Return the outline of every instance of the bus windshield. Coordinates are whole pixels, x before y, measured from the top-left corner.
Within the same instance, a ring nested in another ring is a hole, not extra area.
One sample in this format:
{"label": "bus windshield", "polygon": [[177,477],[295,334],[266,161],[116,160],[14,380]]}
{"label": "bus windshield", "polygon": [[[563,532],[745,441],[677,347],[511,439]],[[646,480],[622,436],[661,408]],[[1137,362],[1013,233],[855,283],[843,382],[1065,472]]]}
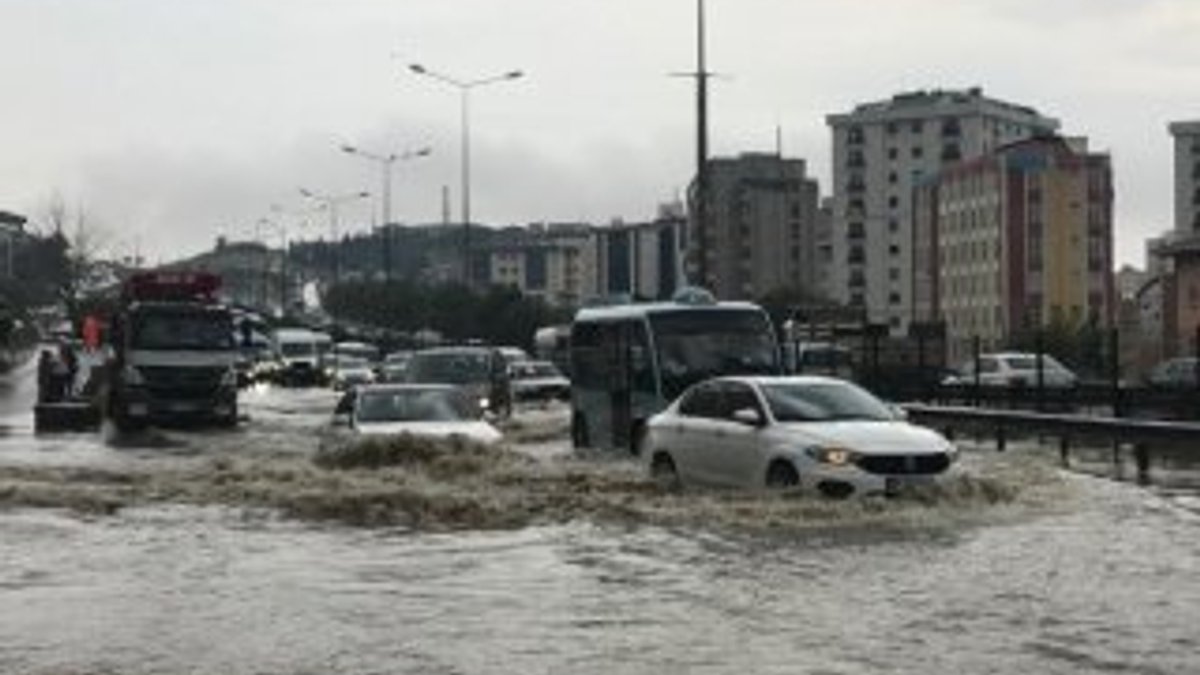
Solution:
{"label": "bus windshield", "polygon": [[689,386],[710,377],[728,375],[777,374],[779,369],[775,344],[769,323],[761,312],[741,310],[716,310],[694,311],[681,310],[676,312],[656,313],[649,318],[659,356],[663,394],[668,399],[673,399]]}

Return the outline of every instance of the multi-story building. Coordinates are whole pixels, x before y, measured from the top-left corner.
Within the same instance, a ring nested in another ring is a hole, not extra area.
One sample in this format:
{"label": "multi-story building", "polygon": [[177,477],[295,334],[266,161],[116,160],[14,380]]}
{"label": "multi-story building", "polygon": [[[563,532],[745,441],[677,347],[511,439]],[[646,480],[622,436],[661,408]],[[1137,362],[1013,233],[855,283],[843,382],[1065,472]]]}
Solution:
{"label": "multi-story building", "polygon": [[486,277],[489,283],[515,287],[524,295],[540,298],[549,304],[562,307],[578,307],[589,295],[596,282],[596,268],[593,263],[594,237],[590,226],[575,224],[535,224],[525,228],[510,228],[491,235],[489,242],[481,252],[486,264]]}
{"label": "multi-story building", "polygon": [[1112,175],[1109,155],[1088,153],[1085,141],[1051,137],[1041,137],[1013,143],[974,160],[957,163],[924,180],[914,193],[915,215],[913,229],[914,272],[911,284],[915,321],[945,321],[951,358],[964,355],[977,335],[989,349],[1002,347],[1018,331],[1060,323],[1077,326],[1090,319],[1111,327],[1115,303],[1112,270],[1113,252]]}
{"label": "multi-story building", "polygon": [[1175,223],[1175,232],[1177,236],[1200,236],[1200,121],[1183,121],[1170,124],[1168,128],[1174,139]]}
{"label": "multi-story building", "polygon": [[593,231],[596,275],[595,296],[627,296],[632,299],[668,299],[686,283],[683,272],[683,265],[687,244],[687,221],[679,205],[662,206],[656,219],[647,223],[627,224],[619,221]]}
{"label": "multi-story building", "polygon": [[[709,189],[706,230],[706,283],[720,299],[754,299],[779,288],[797,288],[812,291],[817,288],[817,239],[819,188],[816,180],[808,176],[805,160],[784,158],[776,154],[750,153],[734,158],[711,159],[708,166]],[[687,252],[694,277],[699,259],[698,238],[692,237],[693,245]]]}
{"label": "multi-story building", "polygon": [[833,200],[831,258],[828,288],[832,299],[854,306],[865,307],[872,322],[888,323],[894,332],[904,332],[913,312],[913,188],[948,166],[983,156],[1007,144],[1039,134],[1053,133],[1060,123],[1032,109],[986,97],[979,88],[962,91],[921,91],[899,94],[887,100],[859,105],[851,112],[826,117],[833,136]]}

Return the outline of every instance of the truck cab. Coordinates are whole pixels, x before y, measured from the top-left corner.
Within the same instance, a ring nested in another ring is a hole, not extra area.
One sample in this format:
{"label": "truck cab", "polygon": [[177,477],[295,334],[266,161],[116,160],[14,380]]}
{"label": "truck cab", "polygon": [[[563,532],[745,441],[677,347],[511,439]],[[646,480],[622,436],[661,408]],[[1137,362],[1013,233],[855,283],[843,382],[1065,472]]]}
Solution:
{"label": "truck cab", "polygon": [[138,429],[154,421],[172,423],[194,420],[214,422],[223,426],[235,426],[238,420],[237,381],[236,363],[239,353],[232,316],[228,308],[216,301],[215,293],[220,283],[219,278],[209,274],[143,273],[135,276],[124,286],[121,309],[115,318],[112,330],[112,352],[104,410],[121,430]]}

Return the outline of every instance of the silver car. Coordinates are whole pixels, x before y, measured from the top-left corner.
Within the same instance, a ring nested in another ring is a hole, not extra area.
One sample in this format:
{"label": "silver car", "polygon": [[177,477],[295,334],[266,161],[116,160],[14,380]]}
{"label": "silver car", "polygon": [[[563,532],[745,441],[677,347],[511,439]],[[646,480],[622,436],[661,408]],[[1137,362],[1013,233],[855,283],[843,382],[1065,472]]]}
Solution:
{"label": "silver car", "polygon": [[957,448],[937,432],[908,423],[901,414],[856,385],[834,378],[811,376],[788,377],[735,377],[710,380],[688,389],[676,402],[650,420],[643,450],[652,477],[664,487],[685,484],[703,484],[757,488],[798,488],[837,498],[860,494],[893,493],[907,485],[930,483],[949,469],[957,457]]}

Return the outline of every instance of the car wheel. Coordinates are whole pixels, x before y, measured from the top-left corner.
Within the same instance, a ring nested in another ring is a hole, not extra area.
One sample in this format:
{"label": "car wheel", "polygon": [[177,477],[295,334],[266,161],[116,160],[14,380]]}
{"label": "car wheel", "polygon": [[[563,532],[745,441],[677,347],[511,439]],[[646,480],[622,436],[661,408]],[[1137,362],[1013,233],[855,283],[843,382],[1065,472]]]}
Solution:
{"label": "car wheel", "polygon": [[787,489],[796,487],[799,483],[799,475],[794,466],[789,462],[778,460],[771,464],[767,472],[765,483],[767,488],[777,490]]}
{"label": "car wheel", "polygon": [[650,467],[650,474],[653,481],[661,490],[668,491],[676,491],[682,486],[675,463],[669,455],[665,453],[659,453],[654,458]]}

